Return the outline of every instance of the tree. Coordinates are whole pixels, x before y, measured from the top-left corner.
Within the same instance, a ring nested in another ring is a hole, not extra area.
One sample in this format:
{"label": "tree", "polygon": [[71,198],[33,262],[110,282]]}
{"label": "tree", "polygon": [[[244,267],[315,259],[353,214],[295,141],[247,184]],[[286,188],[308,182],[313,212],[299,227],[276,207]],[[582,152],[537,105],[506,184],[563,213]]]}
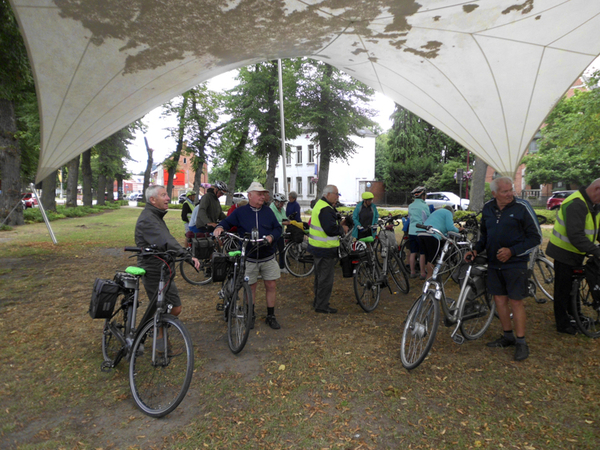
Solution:
{"label": "tree", "polygon": [[539,152],[525,156],[523,162],[527,166],[526,179],[529,184],[549,184],[561,181],[580,186],[588,184],[599,176],[598,168],[600,164],[600,101],[600,89],[594,89],[586,92],[576,91],[574,96],[570,98],[563,98],[552,111],[546,121],[546,125],[541,131],[542,138],[538,141]]}
{"label": "tree", "polygon": [[30,69],[26,50],[11,8],[6,0],[0,0],[0,168],[0,178],[2,182],[2,194],[0,194],[0,222],[4,220],[16,205],[15,212],[5,221],[9,225],[18,225],[23,223],[23,216],[22,207],[20,203],[21,185],[20,171],[21,167],[21,150],[17,135],[17,123],[15,111],[15,103],[22,99],[25,94],[33,92],[33,80]]}
{"label": "tree", "polygon": [[91,156],[92,151],[93,150],[89,149],[82,153],[82,160],[81,164],[82,168],[82,201],[84,206],[92,206],[93,202],[92,191],[92,179]]}
{"label": "tree", "polygon": [[67,192],[66,207],[76,207],[77,205],[78,183],[79,179],[79,175],[80,155],[79,154],[68,163],[67,188]]}
{"label": "tree", "polygon": [[355,151],[356,145],[352,139],[362,129],[372,130],[377,125],[370,119],[375,113],[366,106],[374,93],[373,89],[354,79],[348,75],[323,62],[309,59],[304,59],[300,68],[301,72],[298,82],[298,97],[300,102],[301,116],[301,121],[308,133],[314,135],[313,141],[320,152],[320,158],[317,188],[317,197],[319,197],[328,182],[329,165],[332,160],[339,159],[344,160]]}
{"label": "tree", "polygon": [[144,137],[145,146],[148,155],[147,164],[144,174],[143,190],[142,192],[144,196],[148,187],[149,187],[152,167],[153,163],[153,150],[149,147],[148,142],[146,137]]}
{"label": "tree", "polygon": [[124,167],[124,160],[129,158],[129,154],[127,148],[133,138],[133,132],[140,124],[135,122],[120,130],[99,143],[94,147],[98,155],[97,174],[98,172],[97,199],[97,204],[102,205],[105,203],[105,193],[108,193],[108,199],[114,202],[114,180],[117,174],[127,173]]}

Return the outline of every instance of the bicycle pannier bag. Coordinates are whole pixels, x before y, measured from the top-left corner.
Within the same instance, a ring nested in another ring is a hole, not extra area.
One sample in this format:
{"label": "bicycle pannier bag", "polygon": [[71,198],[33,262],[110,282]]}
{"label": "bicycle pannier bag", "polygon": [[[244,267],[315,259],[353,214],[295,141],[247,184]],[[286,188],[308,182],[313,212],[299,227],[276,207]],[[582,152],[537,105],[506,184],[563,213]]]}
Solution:
{"label": "bicycle pannier bag", "polygon": [[92,319],[106,319],[111,317],[113,312],[114,308],[120,289],[119,285],[112,280],[100,279],[96,279],[94,283],[92,295],[90,304],[89,313]]}
{"label": "bicycle pannier bag", "polygon": [[288,225],[287,228],[287,232],[290,233],[290,238],[292,242],[299,243],[303,243],[305,234],[303,230],[297,226],[293,225]]}
{"label": "bicycle pannier bag", "polygon": [[352,259],[350,255],[348,255],[341,258],[340,257],[340,262],[342,269],[343,277],[346,278],[351,278],[353,275],[353,268]]}
{"label": "bicycle pannier bag", "polygon": [[595,304],[600,304],[600,266],[595,258],[589,258],[585,266],[585,272],[586,280],[588,284],[591,295]]}
{"label": "bicycle pannier bag", "polygon": [[197,259],[202,260],[209,259],[213,253],[214,247],[213,241],[210,239],[204,238],[200,238],[193,241],[193,254]]}
{"label": "bicycle pannier bag", "polygon": [[221,282],[226,279],[228,270],[230,257],[227,255],[222,254],[214,253],[212,257],[212,282]]}

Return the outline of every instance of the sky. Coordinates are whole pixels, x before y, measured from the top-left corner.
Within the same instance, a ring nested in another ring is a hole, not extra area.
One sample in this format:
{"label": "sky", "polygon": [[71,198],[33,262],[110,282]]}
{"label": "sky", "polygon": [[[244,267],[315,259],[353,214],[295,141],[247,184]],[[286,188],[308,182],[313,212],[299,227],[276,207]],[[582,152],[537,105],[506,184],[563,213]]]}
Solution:
{"label": "sky", "polygon": [[[176,120],[174,116],[161,118],[162,107],[157,107],[141,119],[147,126],[146,136],[150,148],[154,149],[154,163],[164,160],[175,149],[176,143],[167,128],[176,126]],[[128,147],[130,154],[135,161],[128,161],[127,166],[128,170],[135,174],[143,172],[146,168],[147,156],[143,133],[138,131],[132,144]],[[392,124],[389,118],[394,110],[394,101],[377,92],[370,107],[377,111],[377,116],[372,119],[380,124],[382,130],[388,130]],[[233,70],[209,80],[208,87],[215,91],[231,88],[235,83],[235,78],[237,71]]]}

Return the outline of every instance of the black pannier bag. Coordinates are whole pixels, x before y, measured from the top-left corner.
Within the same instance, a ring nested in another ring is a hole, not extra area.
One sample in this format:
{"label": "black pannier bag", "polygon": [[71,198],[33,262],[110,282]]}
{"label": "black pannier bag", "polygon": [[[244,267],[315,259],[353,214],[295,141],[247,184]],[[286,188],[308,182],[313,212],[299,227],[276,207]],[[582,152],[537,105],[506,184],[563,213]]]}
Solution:
{"label": "black pannier bag", "polygon": [[212,257],[212,282],[221,282],[226,279],[230,262],[230,257],[224,254],[214,253]]}
{"label": "black pannier bag", "polygon": [[205,260],[210,258],[214,250],[214,244],[212,239],[204,238],[198,238],[193,240],[193,254],[197,259],[201,260]]}
{"label": "black pannier bag", "polygon": [[106,319],[111,317],[120,291],[120,286],[112,280],[100,279],[96,279],[93,286],[93,290],[90,304],[89,313],[92,319]]}
{"label": "black pannier bag", "polygon": [[585,274],[587,283],[595,305],[600,305],[600,266],[596,258],[592,257],[588,259],[588,260],[585,266]]}
{"label": "black pannier bag", "polygon": [[304,237],[305,235],[304,231],[297,226],[293,225],[288,225],[286,229],[287,232],[290,233],[290,238],[293,242],[297,243],[301,243],[304,241]]}

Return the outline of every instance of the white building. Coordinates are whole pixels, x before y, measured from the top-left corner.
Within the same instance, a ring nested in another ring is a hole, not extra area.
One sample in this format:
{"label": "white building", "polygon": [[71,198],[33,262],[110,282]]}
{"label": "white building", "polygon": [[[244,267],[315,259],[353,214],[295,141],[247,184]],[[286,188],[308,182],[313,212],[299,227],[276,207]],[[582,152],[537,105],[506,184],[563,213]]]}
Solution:
{"label": "white building", "polygon": [[[328,184],[333,184],[337,186],[343,202],[358,202],[366,188],[367,182],[373,181],[375,177],[375,143],[376,135],[367,130],[362,130],[361,135],[351,137],[357,145],[356,152],[345,161],[337,160],[330,162]],[[292,151],[287,154],[286,163],[287,192],[294,191],[298,193],[298,201],[304,208],[309,206],[311,200],[316,197],[316,183],[320,161],[320,153],[317,145],[312,143],[308,134],[304,134],[293,140],[286,142]],[[281,183],[284,177],[280,161],[276,167],[274,192],[284,193],[284,187]]]}

